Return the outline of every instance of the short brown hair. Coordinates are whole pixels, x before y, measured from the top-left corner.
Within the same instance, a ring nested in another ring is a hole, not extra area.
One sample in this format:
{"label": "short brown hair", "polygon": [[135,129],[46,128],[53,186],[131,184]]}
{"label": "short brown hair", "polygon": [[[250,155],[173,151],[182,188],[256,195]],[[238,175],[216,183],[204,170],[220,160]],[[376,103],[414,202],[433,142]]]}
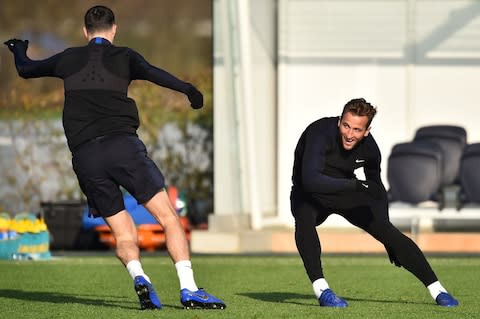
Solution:
{"label": "short brown hair", "polygon": [[348,112],[349,112],[357,116],[367,116],[368,120],[367,127],[369,127],[377,111],[375,107],[368,102],[363,98],[356,98],[358,99],[353,99],[348,102],[347,103],[344,107],[342,113],[341,118],[343,118],[344,114]]}

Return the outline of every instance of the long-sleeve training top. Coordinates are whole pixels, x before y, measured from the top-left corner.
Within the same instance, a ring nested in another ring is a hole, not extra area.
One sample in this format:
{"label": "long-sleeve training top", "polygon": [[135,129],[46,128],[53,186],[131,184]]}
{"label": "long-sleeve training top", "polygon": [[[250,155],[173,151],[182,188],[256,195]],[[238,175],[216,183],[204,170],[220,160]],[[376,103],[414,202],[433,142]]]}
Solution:
{"label": "long-sleeve training top", "polygon": [[49,58],[42,60],[32,60],[21,50],[14,50],[15,64],[19,75],[24,78],[55,77],[63,79],[64,83],[65,98],[62,121],[69,148],[73,150],[81,144],[93,138],[109,134],[122,132],[135,134],[139,124],[138,110],[135,101],[127,96],[128,87],[132,80],[147,80],[163,87],[169,88],[186,94],[193,85],[180,80],[166,71],[151,65],[137,52],[127,47],[118,47],[111,44],[108,40],[101,38],[93,38],[86,46],[70,48]]}
{"label": "long-sleeve training top", "polygon": [[366,179],[371,180],[381,185],[380,170],[381,155],[378,147],[371,133],[362,140],[350,151],[343,148],[338,126],[339,117],[329,117],[320,119],[310,124],[302,134],[296,146],[292,180],[294,190],[310,193],[314,193],[318,197],[326,196],[355,190],[356,181],[355,170],[363,166]]}

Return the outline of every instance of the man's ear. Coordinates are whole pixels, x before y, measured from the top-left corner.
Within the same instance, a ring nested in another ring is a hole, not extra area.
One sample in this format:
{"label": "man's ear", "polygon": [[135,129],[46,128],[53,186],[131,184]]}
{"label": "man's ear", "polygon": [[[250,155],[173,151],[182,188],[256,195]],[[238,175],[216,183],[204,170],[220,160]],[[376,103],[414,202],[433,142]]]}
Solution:
{"label": "man's ear", "polygon": [[111,30],[111,41],[113,42],[114,39],[116,34],[117,29],[117,25],[115,24],[113,24]]}
{"label": "man's ear", "polygon": [[87,30],[85,26],[84,25],[83,30],[84,36],[88,39],[89,38]]}
{"label": "man's ear", "polygon": [[367,137],[368,136],[371,129],[371,127],[368,127],[364,134],[364,137]]}

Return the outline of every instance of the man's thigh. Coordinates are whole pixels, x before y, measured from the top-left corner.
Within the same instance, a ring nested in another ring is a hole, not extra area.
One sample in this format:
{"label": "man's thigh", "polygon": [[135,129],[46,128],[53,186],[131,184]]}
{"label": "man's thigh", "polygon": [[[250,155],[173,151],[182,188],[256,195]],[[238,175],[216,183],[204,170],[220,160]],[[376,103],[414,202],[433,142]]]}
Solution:
{"label": "man's thigh", "polygon": [[384,228],[390,224],[388,217],[388,202],[382,199],[380,200],[373,200],[373,199],[368,202],[368,205],[363,205],[340,211],[337,213],[340,215],[353,225],[358,227],[370,233],[378,229]]}
{"label": "man's thigh", "polygon": [[292,214],[296,221],[301,220],[308,220],[308,222],[313,224],[317,226],[323,223],[331,213],[331,210],[325,207],[313,199],[310,194],[296,191],[292,191],[290,199],[291,201],[291,208]]}
{"label": "man's thigh", "polygon": [[153,161],[149,157],[144,143],[136,136],[131,135],[129,136],[122,136],[113,140],[110,146],[111,150],[111,164],[108,169],[108,173],[117,183],[125,188],[139,203],[144,204],[165,187],[164,177],[160,170]]}

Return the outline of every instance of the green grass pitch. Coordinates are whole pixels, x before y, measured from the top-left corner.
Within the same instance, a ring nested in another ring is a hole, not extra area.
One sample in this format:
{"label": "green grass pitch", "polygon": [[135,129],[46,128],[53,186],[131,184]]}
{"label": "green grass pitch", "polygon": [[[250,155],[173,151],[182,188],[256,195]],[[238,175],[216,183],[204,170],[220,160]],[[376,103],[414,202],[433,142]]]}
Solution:
{"label": "green grass pitch", "polygon": [[179,301],[179,289],[175,269],[167,255],[149,255],[143,258],[144,268],[153,281],[164,307],[160,311],[140,310],[131,279],[125,269],[110,252],[104,255],[59,257],[49,261],[0,261],[0,318],[160,318],[319,318],[323,319],[368,318],[480,318],[479,285],[480,256],[428,256],[429,261],[444,285],[460,302],[460,306],[455,308],[443,308],[435,305],[427,291],[418,280],[405,270],[391,265],[386,256],[348,256],[325,255],[323,259],[325,273],[332,289],[348,301],[350,307],[343,309],[319,308],[299,257],[292,255],[268,256],[196,256],[192,258],[197,284],[226,302],[227,310],[184,310]]}

